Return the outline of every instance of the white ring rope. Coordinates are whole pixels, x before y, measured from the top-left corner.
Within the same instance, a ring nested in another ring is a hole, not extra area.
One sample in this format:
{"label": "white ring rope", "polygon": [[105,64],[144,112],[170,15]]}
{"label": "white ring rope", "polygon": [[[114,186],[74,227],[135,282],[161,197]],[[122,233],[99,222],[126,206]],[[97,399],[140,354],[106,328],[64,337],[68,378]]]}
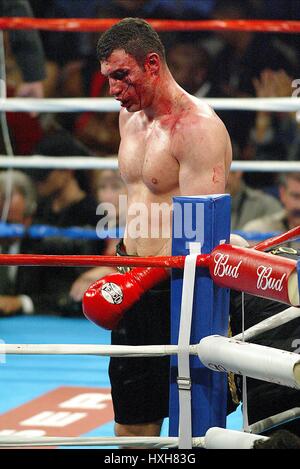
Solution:
{"label": "white ring rope", "polygon": [[[167,448],[178,447],[179,441],[179,437],[34,437],[6,436],[8,437],[0,437],[0,447],[61,446],[72,446],[76,445],[93,446],[115,446],[130,447],[135,446],[151,448]],[[253,447],[253,443],[257,440],[268,440],[268,437],[232,430],[215,427],[211,427],[206,433],[205,437],[196,437],[192,438],[192,447],[211,449],[249,449]]]}
{"label": "white ring rope", "polygon": [[[103,112],[118,112],[120,109],[120,105],[114,98],[46,98],[42,99],[32,98],[0,98],[0,111],[13,112],[52,112],[56,113],[61,112],[82,112],[86,111]],[[280,112],[296,112],[300,110],[300,99],[297,97],[285,97],[281,98],[201,98],[216,110],[240,110],[257,111]]]}
{"label": "white ring rope", "polygon": [[[82,344],[10,344],[0,343],[0,354],[11,354],[34,355],[87,355],[110,356],[121,356],[132,357],[136,356],[140,357],[174,355],[178,353],[178,345],[161,345],[139,346],[98,345]],[[197,345],[190,345],[190,353],[196,355],[198,354],[197,349]]]}
{"label": "white ring rope", "polygon": [[63,158],[51,156],[41,156],[37,155],[29,156],[16,156],[12,158],[4,155],[0,155],[0,167],[5,168],[14,168],[18,169],[25,168],[40,168],[63,169],[118,169],[118,158],[109,156],[105,157],[93,157],[73,156],[71,157],[67,156]]}
{"label": "white ring rope", "polygon": [[[232,372],[269,382],[273,382],[296,389],[300,389],[300,358],[298,354],[277,349],[235,340],[236,339],[214,335],[205,337],[196,345],[190,345],[189,349],[190,353],[198,356],[203,365],[214,371],[225,372]],[[0,348],[0,354],[29,354],[38,355],[42,354],[53,355],[89,355],[137,357],[173,355],[178,353],[179,345],[126,346],[75,344],[9,344],[1,343]]]}
{"label": "white ring rope", "polygon": [[273,329],[282,325],[299,317],[300,315],[300,308],[290,307],[283,311],[262,321],[259,323],[249,328],[242,333],[235,335],[233,338],[237,340],[241,340],[248,341],[254,337],[260,334]]}
{"label": "white ring rope", "polygon": [[[130,447],[135,446],[151,448],[171,448],[178,447],[179,437],[46,437],[32,437],[8,436],[6,437],[0,437],[0,447],[10,447],[18,446],[22,447],[35,446],[102,446],[115,446]],[[193,443],[193,447],[204,448],[204,437],[194,437],[192,443]]]}
{"label": "white ring rope", "polygon": [[8,112],[51,112],[55,113],[64,112],[83,112],[87,111],[102,112],[119,112],[121,108],[120,103],[113,98],[45,98],[41,99],[33,98],[7,98],[5,99],[0,99],[0,110]]}
{"label": "white ring rope", "polygon": [[252,433],[261,433],[267,430],[269,430],[284,423],[295,419],[300,418],[300,407],[297,407],[290,409],[266,418],[255,423],[249,426],[249,431]]}
{"label": "white ring rope", "polygon": [[279,161],[275,160],[269,161],[256,161],[233,161],[230,168],[231,171],[259,172],[300,172],[300,161]]}
{"label": "white ring rope", "polygon": [[[93,157],[71,156],[67,156],[64,158],[52,156],[41,156],[37,155],[29,156],[23,156],[19,155],[14,157],[10,157],[5,155],[0,155],[0,168],[13,168],[17,169],[28,168],[41,168],[64,169],[118,169],[118,159],[110,155],[103,157]],[[232,162],[231,167],[231,171],[260,172],[300,172],[300,161],[286,161],[286,162],[274,160],[270,161],[247,161],[237,160]]]}

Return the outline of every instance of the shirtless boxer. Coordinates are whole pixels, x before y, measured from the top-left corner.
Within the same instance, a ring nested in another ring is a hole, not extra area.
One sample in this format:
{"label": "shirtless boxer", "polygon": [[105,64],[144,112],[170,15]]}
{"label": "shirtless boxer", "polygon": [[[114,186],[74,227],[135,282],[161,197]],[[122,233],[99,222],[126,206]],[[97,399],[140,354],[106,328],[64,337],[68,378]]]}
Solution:
{"label": "shirtless boxer", "polygon": [[[164,48],[157,34],[148,23],[140,19],[126,18],[101,35],[97,49],[102,74],[108,77],[110,92],[121,104],[120,121],[121,142],[119,152],[119,165],[121,176],[126,184],[128,193],[127,227],[123,245],[118,249],[125,254],[143,256],[171,255],[171,236],[151,237],[151,229],[162,221],[151,217],[151,205],[167,203],[171,209],[173,196],[224,193],[231,160],[231,146],[229,136],[223,123],[215,113],[205,102],[190,95],[177,84],[169,71],[165,58]],[[168,415],[168,384],[169,362],[167,357],[161,358],[112,358],[110,365],[110,375],[116,423],[115,430],[118,436],[159,436],[162,419]],[[134,304],[125,314],[112,334],[112,343],[127,345],[165,344],[169,343],[169,293],[165,281],[152,290],[146,292],[138,303]],[[135,214],[129,210],[137,202],[143,205],[142,216],[147,217],[142,220],[149,227],[148,236],[134,237],[129,227]],[[99,314],[109,311],[109,302],[105,308],[99,302]]]}

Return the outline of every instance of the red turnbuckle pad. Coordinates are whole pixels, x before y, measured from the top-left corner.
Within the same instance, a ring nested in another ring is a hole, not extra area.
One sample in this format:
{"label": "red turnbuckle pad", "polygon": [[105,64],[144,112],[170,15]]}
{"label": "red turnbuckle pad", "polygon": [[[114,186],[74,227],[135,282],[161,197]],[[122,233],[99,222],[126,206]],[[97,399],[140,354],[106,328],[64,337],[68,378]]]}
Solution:
{"label": "red turnbuckle pad", "polygon": [[217,285],[229,288],[289,304],[295,306],[299,306],[299,294],[297,270],[297,261],[267,253],[257,251],[253,249],[237,247],[227,244],[217,246],[212,252],[209,264],[210,275]]}

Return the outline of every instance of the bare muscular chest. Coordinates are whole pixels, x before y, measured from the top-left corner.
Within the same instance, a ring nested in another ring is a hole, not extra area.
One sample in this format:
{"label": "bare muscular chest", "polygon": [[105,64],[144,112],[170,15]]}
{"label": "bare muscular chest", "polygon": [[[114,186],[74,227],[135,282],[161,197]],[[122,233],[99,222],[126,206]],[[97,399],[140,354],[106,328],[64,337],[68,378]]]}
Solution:
{"label": "bare muscular chest", "polygon": [[178,186],[178,174],[179,168],[178,163],[171,153],[171,142],[169,132],[165,130],[154,128],[140,130],[125,132],[122,138],[119,151],[119,166],[121,175],[128,187],[141,184],[147,188],[152,194],[165,194],[174,191]]}

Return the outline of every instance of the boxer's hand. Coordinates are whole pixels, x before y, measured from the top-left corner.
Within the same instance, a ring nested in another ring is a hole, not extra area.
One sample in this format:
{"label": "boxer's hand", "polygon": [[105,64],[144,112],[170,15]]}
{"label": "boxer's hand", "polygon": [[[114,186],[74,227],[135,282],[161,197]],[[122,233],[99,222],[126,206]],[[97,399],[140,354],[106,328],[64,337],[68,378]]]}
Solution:
{"label": "boxer's hand", "polygon": [[118,273],[109,275],[92,284],[85,293],[83,297],[83,311],[86,317],[93,322],[102,327],[110,330],[115,329],[126,311],[136,302],[137,302],[144,293],[156,284],[168,278],[169,274],[164,268],[152,268],[135,268],[125,274]]}

